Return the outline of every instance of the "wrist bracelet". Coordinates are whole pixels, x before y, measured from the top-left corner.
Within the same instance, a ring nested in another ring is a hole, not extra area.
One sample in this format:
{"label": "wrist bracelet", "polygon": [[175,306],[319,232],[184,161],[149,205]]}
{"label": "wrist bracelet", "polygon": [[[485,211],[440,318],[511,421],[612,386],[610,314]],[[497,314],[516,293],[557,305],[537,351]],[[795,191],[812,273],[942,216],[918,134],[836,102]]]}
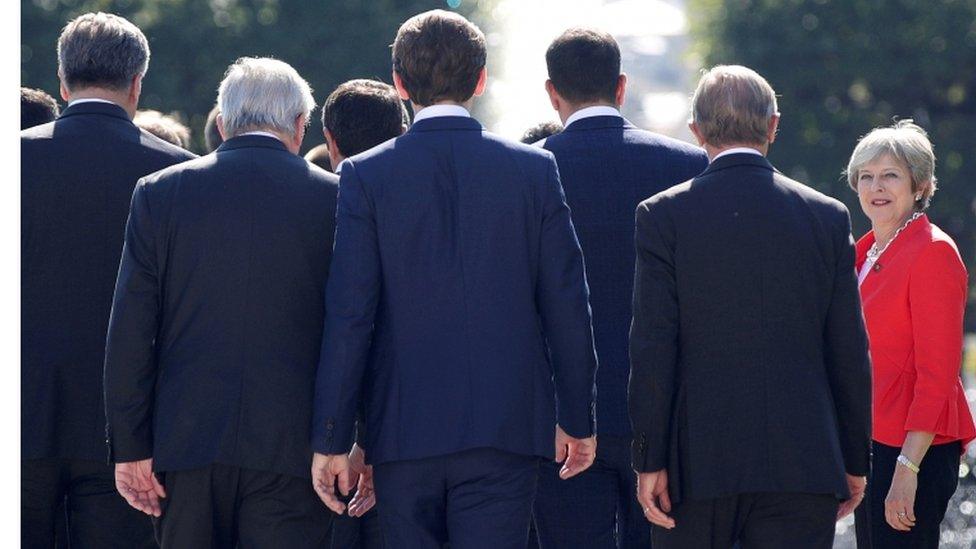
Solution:
{"label": "wrist bracelet", "polygon": [[897,462],[902,465],[906,467],[910,470],[916,474],[918,474],[920,470],[919,466],[914,463],[907,457],[903,453],[897,457]]}

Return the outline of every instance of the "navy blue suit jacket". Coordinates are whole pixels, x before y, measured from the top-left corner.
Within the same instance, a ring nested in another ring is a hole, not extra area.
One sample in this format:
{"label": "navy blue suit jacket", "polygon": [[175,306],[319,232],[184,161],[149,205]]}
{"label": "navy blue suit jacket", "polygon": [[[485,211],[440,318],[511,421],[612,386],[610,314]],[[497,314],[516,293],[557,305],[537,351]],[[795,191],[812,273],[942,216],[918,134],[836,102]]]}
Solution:
{"label": "navy blue suit jacket", "polygon": [[639,129],[620,116],[595,116],[574,121],[561,133],[548,138],[543,147],[555,154],[561,180],[586,262],[596,350],[599,360],[597,413],[601,435],[629,437],[631,432],[627,406],[627,388],[629,373],[628,343],[635,258],[634,245],[634,210],[641,201],[676,184],[686,181],[702,172],[708,163],[704,150],[681,141]]}
{"label": "navy blue suit jacket", "polygon": [[313,390],[324,321],[324,289],[331,257],[338,178],[289,152],[279,140],[267,136],[245,135],[226,140],[215,153],[142,178],[133,195],[108,333],[104,375],[109,439],[113,461],[124,462],[153,457],[155,470],[172,471],[200,468],[217,463],[308,478],[312,453],[309,444]]}
{"label": "navy blue suit jacket", "polygon": [[21,325],[21,441],[22,459],[54,458],[101,461],[106,457],[104,403],[102,397],[102,373],[106,332],[131,196],[138,178],[196,156],[137,128],[119,105],[86,101],[69,106],[56,121],[21,132]]}
{"label": "navy blue suit jacket", "polygon": [[550,152],[494,137],[470,117],[439,117],[418,121],[406,134],[346,161],[341,173],[334,258],[327,290],[326,325],[317,384],[313,448],[324,454],[344,453],[351,447],[360,394],[365,404],[363,414],[367,455],[372,463],[429,457],[483,446],[531,455],[552,456],[556,420],[572,436],[585,437],[594,433],[593,399],[596,364],[582,257],[559,181],[556,164]]}

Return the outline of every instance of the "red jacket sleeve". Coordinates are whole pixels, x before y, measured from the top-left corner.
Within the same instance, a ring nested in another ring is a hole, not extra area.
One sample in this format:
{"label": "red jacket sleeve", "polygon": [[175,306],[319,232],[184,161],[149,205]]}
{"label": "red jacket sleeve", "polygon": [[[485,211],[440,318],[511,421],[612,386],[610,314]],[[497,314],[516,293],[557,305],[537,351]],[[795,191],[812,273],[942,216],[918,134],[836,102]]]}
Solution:
{"label": "red jacket sleeve", "polygon": [[955,247],[948,241],[934,241],[928,245],[913,265],[909,282],[909,297],[912,323],[916,380],[913,400],[910,406],[905,425],[906,431],[923,431],[951,437],[959,436],[972,419],[962,416],[970,411],[959,409],[958,392],[960,388],[959,374],[961,363],[964,313],[967,289],[967,273]]}

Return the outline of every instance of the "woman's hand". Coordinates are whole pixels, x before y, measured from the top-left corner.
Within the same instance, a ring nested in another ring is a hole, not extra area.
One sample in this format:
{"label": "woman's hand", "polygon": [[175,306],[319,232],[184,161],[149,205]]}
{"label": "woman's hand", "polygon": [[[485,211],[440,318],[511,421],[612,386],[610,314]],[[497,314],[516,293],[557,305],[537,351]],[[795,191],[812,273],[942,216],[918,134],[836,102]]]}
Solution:
{"label": "woman's hand", "polygon": [[916,473],[905,467],[896,463],[895,470],[890,489],[885,501],[885,518],[888,524],[893,528],[900,531],[908,531],[915,525],[914,504],[916,495],[918,478]]}

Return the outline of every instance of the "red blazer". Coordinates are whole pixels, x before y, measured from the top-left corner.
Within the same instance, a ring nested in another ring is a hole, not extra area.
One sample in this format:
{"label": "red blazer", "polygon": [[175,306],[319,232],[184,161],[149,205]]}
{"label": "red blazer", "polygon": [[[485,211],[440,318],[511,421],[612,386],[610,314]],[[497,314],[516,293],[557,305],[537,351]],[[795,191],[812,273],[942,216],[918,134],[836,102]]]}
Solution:
{"label": "red blazer", "polygon": [[[976,436],[976,428],[964,394],[960,376],[963,330],[963,317],[967,292],[967,273],[953,240],[923,215],[903,230],[890,245],[864,280],[860,289],[870,345],[873,373],[873,439],[883,444],[901,447],[908,431],[923,431],[936,433],[933,445],[961,440],[964,446]],[[867,251],[875,240],[872,231],[858,241],[856,267],[859,271],[865,260]]]}

